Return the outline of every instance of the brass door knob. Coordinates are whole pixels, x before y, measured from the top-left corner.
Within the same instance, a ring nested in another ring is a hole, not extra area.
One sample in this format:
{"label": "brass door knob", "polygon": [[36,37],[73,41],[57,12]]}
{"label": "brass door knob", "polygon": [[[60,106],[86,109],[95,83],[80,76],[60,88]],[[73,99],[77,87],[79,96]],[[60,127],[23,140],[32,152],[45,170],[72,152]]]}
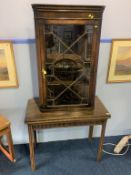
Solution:
{"label": "brass door knob", "polygon": [[98,29],[98,25],[94,25],[95,30],[97,27]]}
{"label": "brass door knob", "polygon": [[44,76],[45,78],[45,76],[47,73],[45,69],[42,69],[43,78]]}

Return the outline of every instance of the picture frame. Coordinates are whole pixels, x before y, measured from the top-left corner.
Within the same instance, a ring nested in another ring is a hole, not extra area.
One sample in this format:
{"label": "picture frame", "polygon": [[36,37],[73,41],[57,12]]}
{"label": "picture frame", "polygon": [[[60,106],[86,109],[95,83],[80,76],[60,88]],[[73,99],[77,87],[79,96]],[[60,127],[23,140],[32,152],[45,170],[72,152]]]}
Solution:
{"label": "picture frame", "polygon": [[112,40],[112,42],[110,55],[110,59],[108,68],[107,83],[127,82],[131,82],[131,39],[116,39]]}
{"label": "picture frame", "polygon": [[8,40],[9,41],[2,41],[4,40],[0,41],[0,88],[7,88],[14,87],[18,87],[18,81],[16,72],[16,68],[14,56],[13,46],[12,42]]}

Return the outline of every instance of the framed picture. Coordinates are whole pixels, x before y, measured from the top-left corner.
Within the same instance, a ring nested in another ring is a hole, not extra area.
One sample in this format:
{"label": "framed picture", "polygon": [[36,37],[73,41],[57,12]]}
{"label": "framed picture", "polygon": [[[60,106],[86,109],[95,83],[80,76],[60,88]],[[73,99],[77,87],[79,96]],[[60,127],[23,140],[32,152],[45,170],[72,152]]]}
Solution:
{"label": "framed picture", "polygon": [[110,54],[110,59],[108,73],[107,81],[108,83],[117,82],[131,82],[131,39],[116,39],[112,41],[111,53]]}
{"label": "framed picture", "polygon": [[12,45],[11,41],[0,41],[0,88],[19,87],[18,86],[18,82],[16,73],[16,69],[14,57],[13,48],[13,43]]}

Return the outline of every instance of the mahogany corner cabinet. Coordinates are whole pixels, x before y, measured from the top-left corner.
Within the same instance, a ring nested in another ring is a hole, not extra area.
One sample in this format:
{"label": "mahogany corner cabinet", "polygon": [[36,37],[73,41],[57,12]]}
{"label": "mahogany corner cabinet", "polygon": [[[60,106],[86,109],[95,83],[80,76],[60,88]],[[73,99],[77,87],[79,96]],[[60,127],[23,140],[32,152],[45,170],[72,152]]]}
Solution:
{"label": "mahogany corner cabinet", "polygon": [[94,105],[95,94],[96,78],[99,48],[102,17],[104,6],[85,6],[63,5],[50,5],[34,4],[32,6],[34,11],[34,15],[36,36],[37,56],[38,66],[39,88],[39,106],[41,111],[59,110],[70,107],[71,108],[86,108],[93,107]]}

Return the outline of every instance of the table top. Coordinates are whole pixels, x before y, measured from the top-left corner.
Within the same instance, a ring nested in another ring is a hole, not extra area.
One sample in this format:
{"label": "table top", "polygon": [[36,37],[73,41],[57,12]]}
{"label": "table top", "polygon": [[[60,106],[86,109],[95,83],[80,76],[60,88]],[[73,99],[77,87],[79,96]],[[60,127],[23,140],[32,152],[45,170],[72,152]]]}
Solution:
{"label": "table top", "polygon": [[109,118],[110,116],[110,114],[98,97],[95,97],[95,103],[94,108],[88,108],[78,109],[66,108],[65,110],[49,111],[41,112],[37,103],[37,100],[33,99],[30,99],[28,102],[26,112],[25,123],[29,124],[34,123],[49,123],[56,122],[54,123],[63,122],[83,122],[83,123],[90,120],[92,121],[95,120],[105,120]]}

